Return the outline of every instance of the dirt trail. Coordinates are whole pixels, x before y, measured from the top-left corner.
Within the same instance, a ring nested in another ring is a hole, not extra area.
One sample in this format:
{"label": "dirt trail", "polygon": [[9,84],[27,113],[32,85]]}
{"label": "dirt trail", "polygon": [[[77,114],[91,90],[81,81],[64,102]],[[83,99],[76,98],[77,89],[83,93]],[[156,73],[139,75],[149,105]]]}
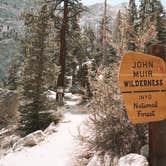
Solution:
{"label": "dirt trail", "polygon": [[73,98],[66,101],[66,106],[67,110],[65,114],[64,113],[64,118],[62,122],[60,123],[59,124],[57,128],[57,132],[47,137],[45,141],[44,141],[38,145],[31,148],[23,148],[21,151],[17,152],[12,152],[0,159],[0,166],[31,166],[35,165],[44,166],[68,166],[72,165],[73,159],[76,154],[80,152],[80,145],[79,147],[80,142],[75,138],[78,134],[78,128],[82,125],[83,121],[87,118],[87,114],[79,113],[80,110],[77,111],[78,108],[82,108],[77,106],[77,105],[79,98],[75,97],[73,100]]}

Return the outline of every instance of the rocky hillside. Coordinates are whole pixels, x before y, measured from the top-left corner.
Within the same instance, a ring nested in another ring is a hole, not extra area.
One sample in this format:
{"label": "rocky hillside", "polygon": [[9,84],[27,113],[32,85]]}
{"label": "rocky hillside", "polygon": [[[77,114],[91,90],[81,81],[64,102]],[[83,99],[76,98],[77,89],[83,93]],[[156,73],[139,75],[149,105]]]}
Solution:
{"label": "rocky hillside", "polygon": [[[103,16],[104,10],[104,4],[102,3],[97,3],[93,5],[87,7],[87,11],[85,11],[82,15],[82,17],[80,21],[80,25],[83,27],[84,26],[88,26],[90,25],[93,29],[97,29],[99,27],[99,23],[100,23]],[[107,9],[107,15],[110,19],[110,26],[112,26],[114,22],[114,20],[119,10],[122,12],[125,12],[127,4],[128,3],[121,3],[115,6],[111,6],[113,5],[108,4]]]}
{"label": "rocky hillside", "polygon": [[8,72],[8,67],[11,61],[14,56],[19,57],[21,56],[21,52],[20,48],[21,40],[23,36],[23,21],[20,20],[20,15],[23,10],[32,4],[32,2],[25,0],[0,0],[0,81],[2,81],[6,76]]}

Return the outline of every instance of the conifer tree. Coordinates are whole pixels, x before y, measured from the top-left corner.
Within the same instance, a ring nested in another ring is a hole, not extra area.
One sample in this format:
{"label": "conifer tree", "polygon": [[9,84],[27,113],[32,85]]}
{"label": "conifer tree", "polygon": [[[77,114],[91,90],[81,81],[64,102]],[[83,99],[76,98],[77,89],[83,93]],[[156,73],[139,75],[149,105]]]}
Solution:
{"label": "conifer tree", "polygon": [[[163,42],[165,37],[165,29],[164,22],[161,20],[164,20],[163,14],[164,15],[163,7],[160,1],[161,0],[141,0],[141,3],[139,9],[139,26],[140,26],[139,30],[139,34],[142,35],[143,35],[148,32],[149,28],[150,30],[152,26],[154,26],[157,36],[158,41]],[[150,43],[156,40],[156,36],[153,36],[145,42],[148,43]]]}
{"label": "conifer tree", "polygon": [[[66,66],[67,70],[66,71],[67,73],[65,74],[69,74],[72,75],[74,72],[75,74],[76,66],[82,64],[85,60],[85,56],[84,51],[82,47],[81,38],[81,29],[79,24],[79,20],[81,16],[78,10],[79,9],[83,9],[83,8],[81,3],[76,3],[77,7],[74,7],[69,8],[69,14],[73,16],[69,21],[68,25],[67,42],[67,49]],[[75,8],[79,8],[77,9]]]}
{"label": "conifer tree", "polygon": [[97,41],[99,45],[98,49],[99,49],[101,53],[102,54],[98,55],[102,57],[102,61],[100,61],[100,65],[101,64],[104,66],[109,66],[110,64],[110,63],[114,62],[115,58],[115,53],[114,49],[111,44],[112,39],[110,38],[112,37],[111,34],[112,33],[110,29],[109,21],[110,21],[106,15],[104,13],[104,16],[101,21],[99,26],[99,30],[98,34],[99,34]]}
{"label": "conifer tree", "polygon": [[133,52],[136,48],[136,32],[137,34],[136,29],[137,13],[137,9],[136,7],[135,0],[130,0],[129,4],[128,15],[128,26],[129,26],[127,34],[127,49],[129,50],[133,50]]}
{"label": "conifer tree", "polygon": [[166,42],[166,21],[165,16],[166,18],[166,13],[164,12],[163,7],[160,1],[154,0],[153,1],[152,3],[151,1],[152,11],[152,19],[156,24],[157,38],[159,42],[165,44]]}
{"label": "conifer tree", "polygon": [[142,31],[144,28],[147,16],[150,12],[150,0],[141,0],[139,10],[139,22],[140,30]]}
{"label": "conifer tree", "polygon": [[[59,28],[58,26],[59,32],[59,60],[60,72],[58,77],[57,86],[58,90],[59,88],[63,91],[65,87],[65,83],[66,65],[66,59],[68,52],[67,48],[68,48],[67,40],[68,34],[69,22],[71,22],[73,17],[76,17],[82,10],[80,7],[80,5],[79,0],[58,0],[60,1],[55,1],[57,2],[54,6],[52,12],[53,13],[52,15],[56,25],[58,19],[59,21]],[[57,95],[57,101],[59,101],[59,103],[63,103],[64,102],[60,100],[63,99],[64,93],[65,92],[58,92]],[[61,11],[60,18],[60,19],[55,16],[54,14],[56,10],[57,10]],[[73,10],[75,11],[73,15],[72,9]]]}
{"label": "conifer tree", "polygon": [[116,52],[117,56],[120,56],[122,51],[122,40],[123,42],[122,33],[122,29],[121,31],[122,25],[122,15],[120,10],[119,10],[116,17],[115,22],[115,26],[114,31],[112,36],[113,40],[113,46]]}
{"label": "conifer tree", "polygon": [[[20,124],[20,129],[23,135],[27,134],[40,129],[43,129],[48,126],[52,119],[49,112],[47,112],[48,109],[46,101],[46,95],[43,93],[47,90],[48,86],[47,80],[50,76],[49,71],[50,73],[50,63],[51,57],[50,59],[51,50],[48,45],[52,43],[50,43],[49,35],[52,24],[49,18],[49,8],[45,3],[41,8],[36,11],[26,12],[23,15],[25,20],[26,32],[26,39],[24,43],[24,49],[25,59],[23,69],[22,84],[23,82],[22,99],[22,104],[20,107],[20,117],[21,115]],[[51,67],[54,68],[54,66]]]}
{"label": "conifer tree", "polygon": [[166,44],[166,16],[165,12],[162,16],[158,16],[157,19],[157,25],[156,23],[157,29],[158,34],[157,32],[158,41],[159,39],[160,43],[165,44]]}
{"label": "conifer tree", "polygon": [[149,21],[154,22],[156,20],[156,16],[157,16],[159,11],[160,13],[162,9],[163,11],[162,6],[160,0],[141,0],[139,8],[139,21],[141,29],[142,29],[146,27],[145,24]]}
{"label": "conifer tree", "polygon": [[99,66],[101,64],[102,60],[102,50],[101,41],[99,41],[99,39],[93,29],[89,26],[85,27],[83,27],[82,40],[82,46],[84,50],[84,54],[86,54],[86,58],[91,59],[93,59],[94,60],[96,65]]}

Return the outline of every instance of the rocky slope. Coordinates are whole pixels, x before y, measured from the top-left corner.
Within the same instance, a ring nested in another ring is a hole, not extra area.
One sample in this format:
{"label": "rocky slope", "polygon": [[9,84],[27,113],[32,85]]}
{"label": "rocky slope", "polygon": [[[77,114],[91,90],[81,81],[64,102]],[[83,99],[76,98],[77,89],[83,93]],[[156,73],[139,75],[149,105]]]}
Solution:
{"label": "rocky slope", "polygon": [[[97,29],[98,28],[103,16],[104,10],[104,4],[102,3],[96,3],[96,4],[89,6],[88,6],[86,11],[82,14],[82,19],[81,17],[80,23],[81,27],[86,26],[90,26],[94,29]],[[115,18],[119,10],[122,12],[125,12],[127,4],[128,3],[121,3],[115,6],[113,6],[109,4],[107,6],[107,15],[109,18],[110,26],[113,26]]]}
{"label": "rocky slope", "polygon": [[22,38],[24,33],[23,26],[23,22],[20,18],[20,15],[23,10],[32,4],[32,2],[31,1],[21,0],[0,0],[0,81],[4,79],[8,72],[8,68],[11,61],[14,56],[20,58],[21,54],[21,46],[20,48]]}

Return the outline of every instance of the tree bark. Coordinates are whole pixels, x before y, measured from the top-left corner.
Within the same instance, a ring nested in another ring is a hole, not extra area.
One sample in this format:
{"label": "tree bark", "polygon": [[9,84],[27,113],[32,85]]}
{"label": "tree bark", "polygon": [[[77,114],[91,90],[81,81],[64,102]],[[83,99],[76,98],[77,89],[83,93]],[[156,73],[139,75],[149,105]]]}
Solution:
{"label": "tree bark", "polygon": [[[166,164],[166,120],[162,120],[164,121],[149,123],[149,158],[150,166],[165,166]],[[148,53],[152,55],[157,56],[163,59],[165,62],[166,64],[166,48],[164,45],[158,44],[157,45],[153,45],[148,48]]]}
{"label": "tree bark", "polygon": [[[67,50],[66,45],[66,35],[68,20],[68,0],[64,0],[64,4],[63,19],[62,25],[60,31],[60,54],[59,59],[60,69],[60,73],[58,77],[57,86],[58,89],[59,87],[63,89],[64,89],[65,83],[65,75],[66,59]],[[59,98],[63,98],[61,97],[59,96],[64,94],[62,94],[58,92],[57,93],[57,99],[59,102]]]}

